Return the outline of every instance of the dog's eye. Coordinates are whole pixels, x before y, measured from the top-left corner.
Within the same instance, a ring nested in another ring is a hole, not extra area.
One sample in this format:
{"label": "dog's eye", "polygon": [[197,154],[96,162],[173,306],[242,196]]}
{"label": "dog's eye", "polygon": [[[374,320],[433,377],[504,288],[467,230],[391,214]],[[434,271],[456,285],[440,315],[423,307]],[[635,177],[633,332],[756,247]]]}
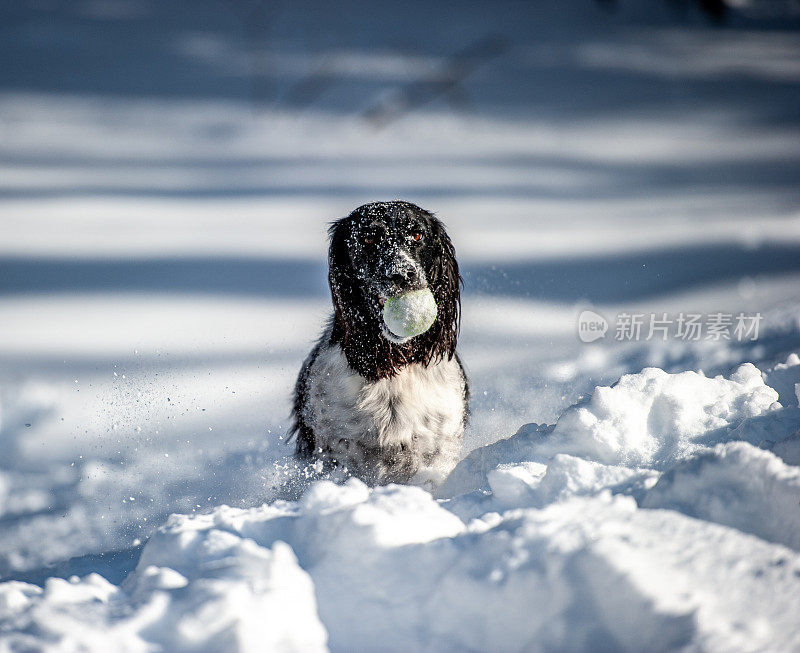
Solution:
{"label": "dog's eye", "polygon": [[422,240],[423,236],[424,235],[420,232],[418,231],[414,231],[410,234],[413,241],[418,242]]}
{"label": "dog's eye", "polygon": [[375,238],[373,235],[363,236],[363,242],[368,245],[374,244],[375,240]]}

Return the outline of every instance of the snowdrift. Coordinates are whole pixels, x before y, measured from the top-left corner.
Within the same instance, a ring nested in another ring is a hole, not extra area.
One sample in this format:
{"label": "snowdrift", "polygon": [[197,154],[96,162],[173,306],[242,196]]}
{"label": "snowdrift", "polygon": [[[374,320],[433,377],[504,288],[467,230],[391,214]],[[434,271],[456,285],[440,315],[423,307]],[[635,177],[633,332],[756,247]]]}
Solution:
{"label": "snowdrift", "polygon": [[173,515],[146,544],[136,569],[119,587],[96,575],[48,580],[43,587],[14,581],[0,585],[0,647],[12,650],[53,646],[61,650],[131,651],[522,650],[790,650],[800,647],[800,469],[797,465],[800,408],[782,405],[757,368],[746,363],[726,378],[691,372],[672,374],[653,368],[622,377],[614,387],[597,387],[587,402],[567,409],[553,426],[524,426],[515,436],[473,452],[461,462],[435,498],[420,488],[393,486],[371,489],[353,478],[342,484],[316,480],[297,501],[277,501],[247,510],[221,506],[204,515]]}

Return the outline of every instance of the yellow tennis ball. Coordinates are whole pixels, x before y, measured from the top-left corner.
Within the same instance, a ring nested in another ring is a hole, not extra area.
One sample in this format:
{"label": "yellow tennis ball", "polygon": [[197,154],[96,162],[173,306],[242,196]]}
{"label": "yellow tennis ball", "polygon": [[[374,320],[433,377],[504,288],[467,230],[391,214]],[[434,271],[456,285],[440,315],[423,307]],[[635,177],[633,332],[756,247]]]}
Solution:
{"label": "yellow tennis ball", "polygon": [[421,334],[428,330],[434,322],[437,316],[437,306],[433,294],[426,288],[408,292],[398,296],[389,298],[385,302],[383,310],[383,320],[390,333],[398,337],[407,339]]}

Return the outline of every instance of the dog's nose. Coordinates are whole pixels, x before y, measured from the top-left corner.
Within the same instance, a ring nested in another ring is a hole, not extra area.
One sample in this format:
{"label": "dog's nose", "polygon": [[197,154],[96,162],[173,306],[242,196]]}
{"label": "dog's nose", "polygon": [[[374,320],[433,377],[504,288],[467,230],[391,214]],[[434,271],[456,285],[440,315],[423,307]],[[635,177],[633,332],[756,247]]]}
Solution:
{"label": "dog's nose", "polygon": [[419,280],[419,275],[416,269],[412,268],[407,268],[405,269],[391,274],[389,278],[391,282],[399,286],[407,284],[415,283]]}

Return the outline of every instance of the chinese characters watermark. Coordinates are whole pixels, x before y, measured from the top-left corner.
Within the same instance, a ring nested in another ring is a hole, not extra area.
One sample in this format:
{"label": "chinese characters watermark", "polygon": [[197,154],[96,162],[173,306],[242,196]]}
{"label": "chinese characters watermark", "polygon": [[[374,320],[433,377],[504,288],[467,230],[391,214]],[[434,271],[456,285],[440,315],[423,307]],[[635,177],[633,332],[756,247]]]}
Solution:
{"label": "chinese characters watermark", "polygon": [[682,312],[677,314],[624,312],[617,314],[613,325],[603,316],[591,310],[583,310],[578,317],[578,334],[581,341],[587,343],[606,337],[607,332],[616,341],[646,341],[675,339],[685,341],[712,341],[733,340],[741,342],[758,340],[760,326],[763,316],[759,313],[686,313]]}

